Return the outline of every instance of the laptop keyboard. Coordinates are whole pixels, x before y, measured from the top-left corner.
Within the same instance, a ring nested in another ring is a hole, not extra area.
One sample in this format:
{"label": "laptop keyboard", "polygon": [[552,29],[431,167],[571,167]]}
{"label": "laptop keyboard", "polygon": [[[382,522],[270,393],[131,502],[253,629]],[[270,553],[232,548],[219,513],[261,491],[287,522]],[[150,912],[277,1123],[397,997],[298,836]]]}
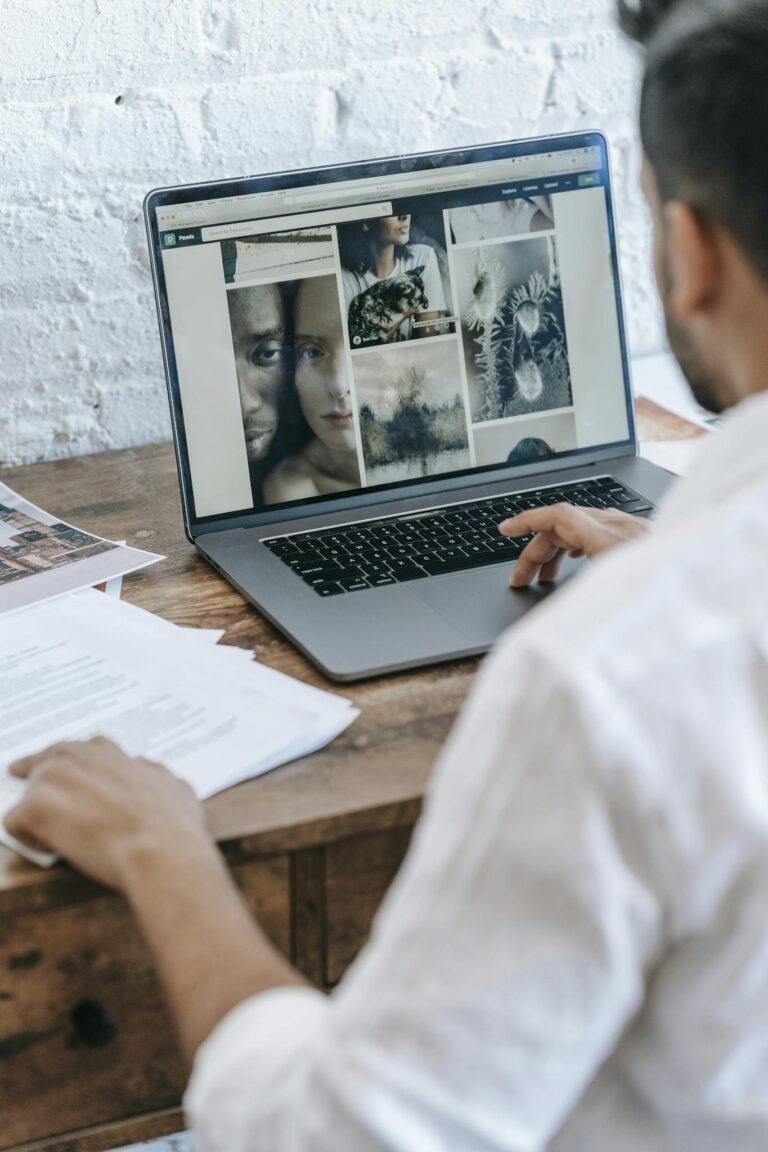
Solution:
{"label": "laptop keyboard", "polygon": [[609,476],[578,483],[543,488],[412,513],[263,540],[266,547],[323,598],[516,560],[532,536],[510,539],[498,535],[498,524],[504,519],[524,511],[563,502],[590,508],[616,508],[632,514],[647,513],[653,507],[646,499]]}

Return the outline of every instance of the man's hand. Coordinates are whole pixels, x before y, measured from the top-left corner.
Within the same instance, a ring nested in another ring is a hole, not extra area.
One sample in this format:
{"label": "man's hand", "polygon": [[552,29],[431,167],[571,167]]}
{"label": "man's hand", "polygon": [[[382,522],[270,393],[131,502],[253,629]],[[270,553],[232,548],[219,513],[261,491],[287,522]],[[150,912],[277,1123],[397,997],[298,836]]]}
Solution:
{"label": "man's hand", "polygon": [[122,890],[126,887],[126,872],[133,854],[167,849],[177,853],[184,842],[198,845],[208,839],[201,807],[191,789],[164,767],[139,758],[130,758],[108,739],[100,737],[84,742],[61,743],[13,764],[11,774],[30,780],[24,799],[6,816],[7,831],[20,840],[55,852],[99,883]]}
{"label": "man's hand", "polygon": [[499,524],[499,531],[503,536],[514,537],[535,533],[534,539],[523,550],[512,573],[510,582],[513,587],[528,587],[536,577],[543,583],[554,581],[557,577],[564,556],[591,558],[611,548],[644,535],[652,527],[648,521],[613,509],[599,510],[562,503],[522,513]]}
{"label": "man's hand", "polygon": [[5,818],[8,831],[20,840],[31,841],[55,851],[92,878],[121,891],[130,902],[165,985],[187,1059],[191,1062],[198,1047],[220,1020],[242,1000],[270,988],[303,983],[302,977],[279,955],[255,925],[205,827],[201,808],[190,788],[163,767],[139,758],[131,759],[107,739],[99,738],[82,743],[62,743],[12,766],[13,775],[30,779],[24,800]]}

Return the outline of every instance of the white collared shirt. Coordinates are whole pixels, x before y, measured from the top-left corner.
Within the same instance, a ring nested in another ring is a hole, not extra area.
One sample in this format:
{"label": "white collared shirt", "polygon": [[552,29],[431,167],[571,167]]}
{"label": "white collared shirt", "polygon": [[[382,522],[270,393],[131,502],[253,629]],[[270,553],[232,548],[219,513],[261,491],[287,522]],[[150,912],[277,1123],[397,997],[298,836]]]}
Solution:
{"label": "white collared shirt", "polygon": [[411,851],[376,920],[371,940],[331,998],[307,989],[278,989],[245,1002],[221,1022],[199,1052],[185,1103],[202,1152],[724,1152],[764,1152],[768,1142],[768,394],[740,404],[705,448],[692,475],[674,491],[649,537],[604,556],[505,636],[488,659],[438,763]]}

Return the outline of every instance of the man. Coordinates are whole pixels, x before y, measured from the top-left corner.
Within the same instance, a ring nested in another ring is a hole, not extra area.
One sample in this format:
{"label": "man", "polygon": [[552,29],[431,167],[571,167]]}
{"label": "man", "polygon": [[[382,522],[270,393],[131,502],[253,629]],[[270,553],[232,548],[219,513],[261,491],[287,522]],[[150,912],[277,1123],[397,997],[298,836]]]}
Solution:
{"label": "man", "polygon": [[[160,768],[136,763],[100,743],[57,749],[18,766],[31,779],[27,797],[7,822],[14,835],[52,845],[87,873],[125,892],[156,956],[194,1072],[186,1101],[202,1152],[369,1152],[501,1152],[754,1152],[768,1148],[768,391],[768,225],[763,207],[768,119],[768,7],[763,0],[719,0],[674,4],[644,4],[632,22],[649,40],[642,112],[647,188],[655,222],[656,263],[672,342],[698,395],[716,409],[734,408],[689,480],[680,485],[651,531],[600,560],[508,635],[489,659],[439,763],[414,845],[361,958],[330,1000],[307,987],[249,923],[188,791]],[[553,576],[563,550],[599,554],[639,527],[619,516],[558,509],[521,515],[504,532],[540,531],[516,570],[515,584]]]}
{"label": "man", "polygon": [[248,461],[252,469],[263,464],[267,457],[278,427],[280,398],[284,383],[285,304],[277,285],[258,285],[229,291],[227,296]]}

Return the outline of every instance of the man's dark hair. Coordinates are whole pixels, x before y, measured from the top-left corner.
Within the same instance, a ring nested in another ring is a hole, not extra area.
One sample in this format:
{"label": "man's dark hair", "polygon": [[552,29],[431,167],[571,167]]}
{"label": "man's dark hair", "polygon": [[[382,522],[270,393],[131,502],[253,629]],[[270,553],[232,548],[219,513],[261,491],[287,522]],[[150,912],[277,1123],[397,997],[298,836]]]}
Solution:
{"label": "man's dark hair", "polygon": [[641,131],[644,148],[654,169],[662,201],[683,200],[704,216],[722,223],[736,239],[763,277],[768,279],[768,146],[768,0],[618,0],[619,18],[623,30],[646,47],[646,65],[641,104]]}

